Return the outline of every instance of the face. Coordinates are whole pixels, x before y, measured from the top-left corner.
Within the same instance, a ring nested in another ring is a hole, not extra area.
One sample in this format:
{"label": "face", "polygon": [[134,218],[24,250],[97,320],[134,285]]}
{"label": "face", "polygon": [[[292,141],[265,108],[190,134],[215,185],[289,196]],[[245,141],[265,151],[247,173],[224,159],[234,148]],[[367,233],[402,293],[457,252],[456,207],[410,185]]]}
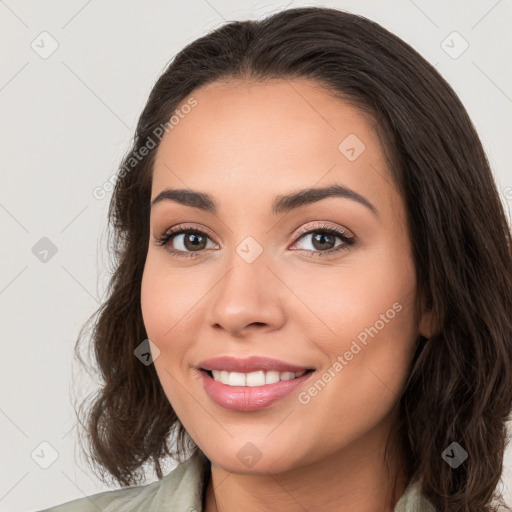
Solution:
{"label": "face", "polygon": [[[142,312],[147,334],[156,348],[154,365],[169,401],[189,434],[213,463],[236,473],[276,473],[322,461],[367,439],[383,437],[392,416],[390,412],[408,376],[417,336],[424,333],[425,316],[418,310],[415,274],[404,206],[390,175],[374,123],[356,108],[327,94],[316,82],[274,80],[262,83],[233,80],[196,90],[192,95],[196,103],[162,139],[155,160],[151,198],[150,237],[141,290]],[[210,202],[186,201],[163,191],[194,191],[209,196]],[[284,199],[304,189],[330,189],[338,195],[320,194]]]}

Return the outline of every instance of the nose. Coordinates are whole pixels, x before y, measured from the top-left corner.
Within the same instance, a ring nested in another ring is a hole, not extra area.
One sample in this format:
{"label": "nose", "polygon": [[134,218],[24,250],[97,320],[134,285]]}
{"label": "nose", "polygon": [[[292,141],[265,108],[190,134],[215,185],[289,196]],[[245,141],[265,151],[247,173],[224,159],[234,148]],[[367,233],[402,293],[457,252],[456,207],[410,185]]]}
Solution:
{"label": "nose", "polygon": [[257,329],[261,332],[279,329],[283,324],[285,320],[283,305],[286,298],[286,288],[273,270],[269,268],[267,259],[262,254],[250,264],[236,254],[230,260],[231,266],[211,292],[211,306],[209,310],[209,324],[217,329],[222,329],[234,337],[240,338]]}

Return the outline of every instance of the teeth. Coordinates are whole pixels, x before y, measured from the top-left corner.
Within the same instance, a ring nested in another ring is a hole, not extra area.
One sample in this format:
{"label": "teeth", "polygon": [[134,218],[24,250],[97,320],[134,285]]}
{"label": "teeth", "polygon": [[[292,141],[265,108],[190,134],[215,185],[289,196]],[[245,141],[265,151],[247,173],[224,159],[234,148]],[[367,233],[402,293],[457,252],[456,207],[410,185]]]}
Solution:
{"label": "teeth", "polygon": [[251,387],[255,386],[264,385],[265,383],[265,375],[263,371],[256,371],[251,373],[245,374],[240,374],[245,376],[245,384],[242,384]]}
{"label": "teeth", "polygon": [[275,371],[267,371],[266,375],[265,376],[265,384],[272,384],[280,381],[280,376],[279,372]]}
{"label": "teeth", "polygon": [[246,382],[246,378],[245,374],[236,372],[230,372],[228,376],[228,380],[227,384],[231,386],[245,386]]}
{"label": "teeth", "polygon": [[226,371],[212,370],[214,380],[230,386],[247,386],[252,387],[275,383],[281,381],[291,380],[301,376],[306,372],[305,370],[297,373],[289,372],[285,372],[269,371],[265,372],[261,370],[249,373],[231,372]]}

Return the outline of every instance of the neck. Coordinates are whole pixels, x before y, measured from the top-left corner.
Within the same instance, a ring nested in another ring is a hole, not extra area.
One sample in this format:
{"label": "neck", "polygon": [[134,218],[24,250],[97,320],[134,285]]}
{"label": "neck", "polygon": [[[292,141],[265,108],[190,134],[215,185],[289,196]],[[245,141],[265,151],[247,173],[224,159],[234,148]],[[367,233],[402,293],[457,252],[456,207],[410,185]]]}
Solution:
{"label": "neck", "polygon": [[[402,462],[395,455],[388,471],[384,461],[384,452],[382,439],[373,441],[367,437],[356,442],[318,461],[277,474],[238,474],[227,471],[212,462],[211,473],[205,496],[204,512],[232,512],[239,511],[242,503],[244,512],[258,512],[262,510],[286,512],[295,512],[299,510],[326,510],[334,512],[393,512],[399,498],[407,486],[408,476],[404,470]],[[392,493],[396,482],[396,494]]]}

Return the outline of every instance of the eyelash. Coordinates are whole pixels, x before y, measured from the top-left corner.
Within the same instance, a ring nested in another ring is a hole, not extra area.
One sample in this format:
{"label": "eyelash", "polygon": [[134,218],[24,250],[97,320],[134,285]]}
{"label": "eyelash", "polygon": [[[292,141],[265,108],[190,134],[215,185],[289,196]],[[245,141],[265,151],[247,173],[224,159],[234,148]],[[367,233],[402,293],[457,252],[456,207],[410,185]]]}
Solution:
{"label": "eyelash", "polygon": [[[342,229],[323,224],[321,224],[313,228],[304,228],[297,233],[295,243],[306,235],[314,233],[329,233],[341,239],[343,243],[331,249],[323,251],[301,249],[310,253],[316,257],[325,257],[341,251],[346,250],[355,244],[355,239]],[[167,246],[173,237],[182,234],[188,234],[192,233],[197,234],[211,238],[207,233],[191,225],[182,225],[167,230],[155,238],[155,245],[160,246]],[[170,253],[177,257],[194,257],[205,251],[184,251],[167,248]]]}

